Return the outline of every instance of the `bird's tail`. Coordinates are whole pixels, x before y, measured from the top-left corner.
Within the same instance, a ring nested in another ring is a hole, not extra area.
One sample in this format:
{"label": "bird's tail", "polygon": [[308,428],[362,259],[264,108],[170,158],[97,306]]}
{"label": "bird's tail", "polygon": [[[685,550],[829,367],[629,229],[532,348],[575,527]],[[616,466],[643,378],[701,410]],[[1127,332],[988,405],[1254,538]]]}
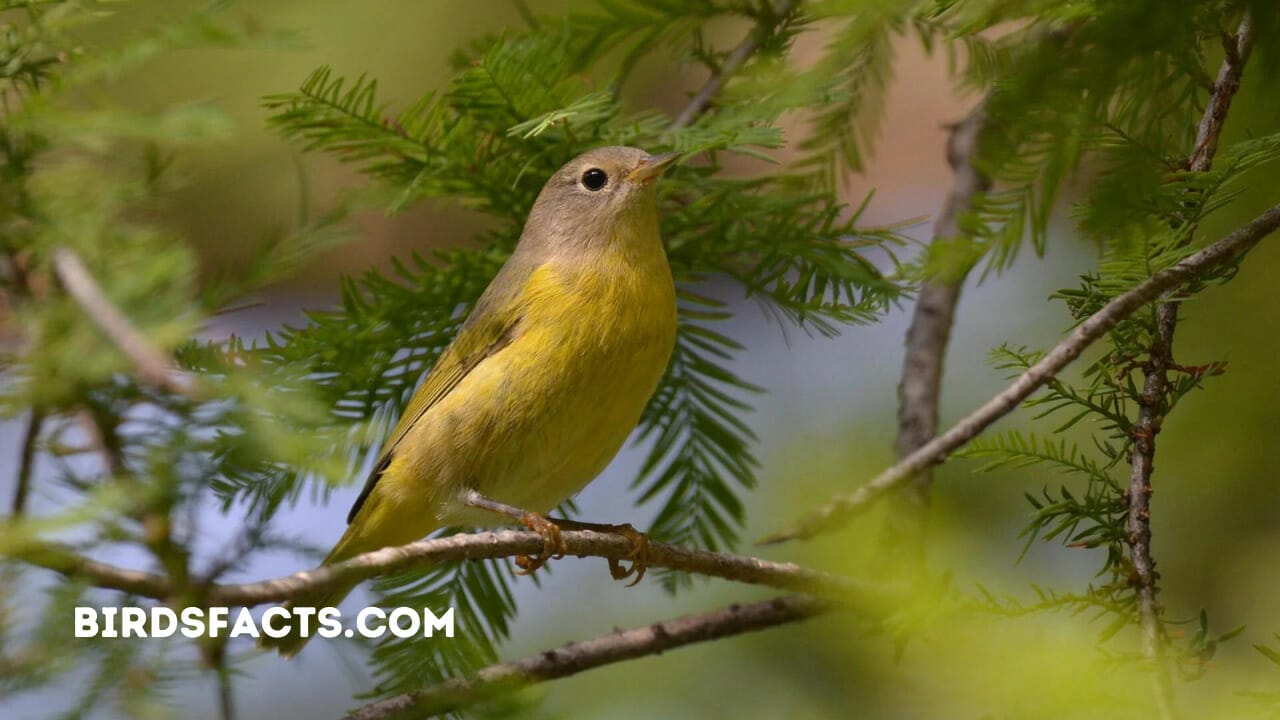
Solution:
{"label": "bird's tail", "polygon": [[[259,647],[275,650],[288,659],[297,654],[309,640],[311,635],[302,635],[297,613],[291,613],[291,627],[288,634],[278,638],[272,638],[263,633],[259,640]],[[301,607],[321,608],[338,606],[359,582],[349,582],[312,594],[305,595],[285,603],[283,607],[292,610]],[[368,550],[356,530],[357,524],[352,524],[322,563],[322,566],[332,565],[360,554]],[[317,626],[314,615],[309,625],[313,635]],[[275,626],[282,624],[276,621]]]}

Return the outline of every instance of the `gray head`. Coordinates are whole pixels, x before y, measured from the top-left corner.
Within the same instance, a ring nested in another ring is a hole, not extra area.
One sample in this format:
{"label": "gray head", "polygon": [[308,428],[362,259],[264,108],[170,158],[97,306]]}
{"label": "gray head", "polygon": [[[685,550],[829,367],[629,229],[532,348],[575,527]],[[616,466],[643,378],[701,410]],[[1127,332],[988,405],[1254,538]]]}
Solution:
{"label": "gray head", "polygon": [[613,237],[622,223],[637,225],[657,220],[654,181],[678,158],[678,153],[652,155],[633,147],[611,146],[591,150],[568,162],[547,181],[539,195],[527,221],[522,242],[577,243]]}

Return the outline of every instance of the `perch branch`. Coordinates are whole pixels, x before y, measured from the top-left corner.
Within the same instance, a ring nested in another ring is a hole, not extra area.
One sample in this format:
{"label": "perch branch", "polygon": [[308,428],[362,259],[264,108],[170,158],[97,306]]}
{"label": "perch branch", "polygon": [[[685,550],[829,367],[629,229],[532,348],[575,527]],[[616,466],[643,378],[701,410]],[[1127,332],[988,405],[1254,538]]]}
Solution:
{"label": "perch branch", "polygon": [[[365,553],[344,562],[265,581],[235,585],[209,585],[201,596],[207,604],[249,606],[282,601],[347,583],[422,565],[444,562],[498,558],[539,552],[543,541],[538,534],[526,531],[503,530],[430,539]],[[812,570],[794,565],[650,542],[648,558],[649,566],[670,568],[734,581],[832,597],[883,597],[884,591],[852,579]],[[162,600],[172,596],[171,584],[164,575],[115,567],[83,557],[65,548],[49,545],[8,551],[10,555],[27,562],[97,586]],[[632,548],[628,540],[616,535],[583,530],[562,533],[570,556],[625,559]]]}

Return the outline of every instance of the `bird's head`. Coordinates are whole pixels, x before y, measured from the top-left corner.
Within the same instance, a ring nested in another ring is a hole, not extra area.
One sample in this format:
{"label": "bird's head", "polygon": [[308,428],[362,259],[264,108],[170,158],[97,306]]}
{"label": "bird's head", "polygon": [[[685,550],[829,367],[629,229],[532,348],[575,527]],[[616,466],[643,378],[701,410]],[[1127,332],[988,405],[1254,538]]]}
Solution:
{"label": "bird's head", "polygon": [[678,152],[652,155],[640,149],[622,146],[595,148],[569,161],[546,182],[534,206],[525,232],[527,236],[533,230],[563,242],[569,238],[590,243],[596,238],[612,237],[621,228],[656,221],[655,181],[679,156]]}

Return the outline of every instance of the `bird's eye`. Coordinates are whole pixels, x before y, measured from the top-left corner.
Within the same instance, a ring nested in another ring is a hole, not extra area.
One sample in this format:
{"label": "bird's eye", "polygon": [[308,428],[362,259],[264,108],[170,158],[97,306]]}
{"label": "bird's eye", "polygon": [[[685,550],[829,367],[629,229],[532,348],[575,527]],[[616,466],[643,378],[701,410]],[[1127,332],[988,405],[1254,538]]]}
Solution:
{"label": "bird's eye", "polygon": [[583,173],[581,180],[583,186],[592,191],[597,191],[603,188],[608,182],[608,175],[602,170],[598,168],[590,168]]}

